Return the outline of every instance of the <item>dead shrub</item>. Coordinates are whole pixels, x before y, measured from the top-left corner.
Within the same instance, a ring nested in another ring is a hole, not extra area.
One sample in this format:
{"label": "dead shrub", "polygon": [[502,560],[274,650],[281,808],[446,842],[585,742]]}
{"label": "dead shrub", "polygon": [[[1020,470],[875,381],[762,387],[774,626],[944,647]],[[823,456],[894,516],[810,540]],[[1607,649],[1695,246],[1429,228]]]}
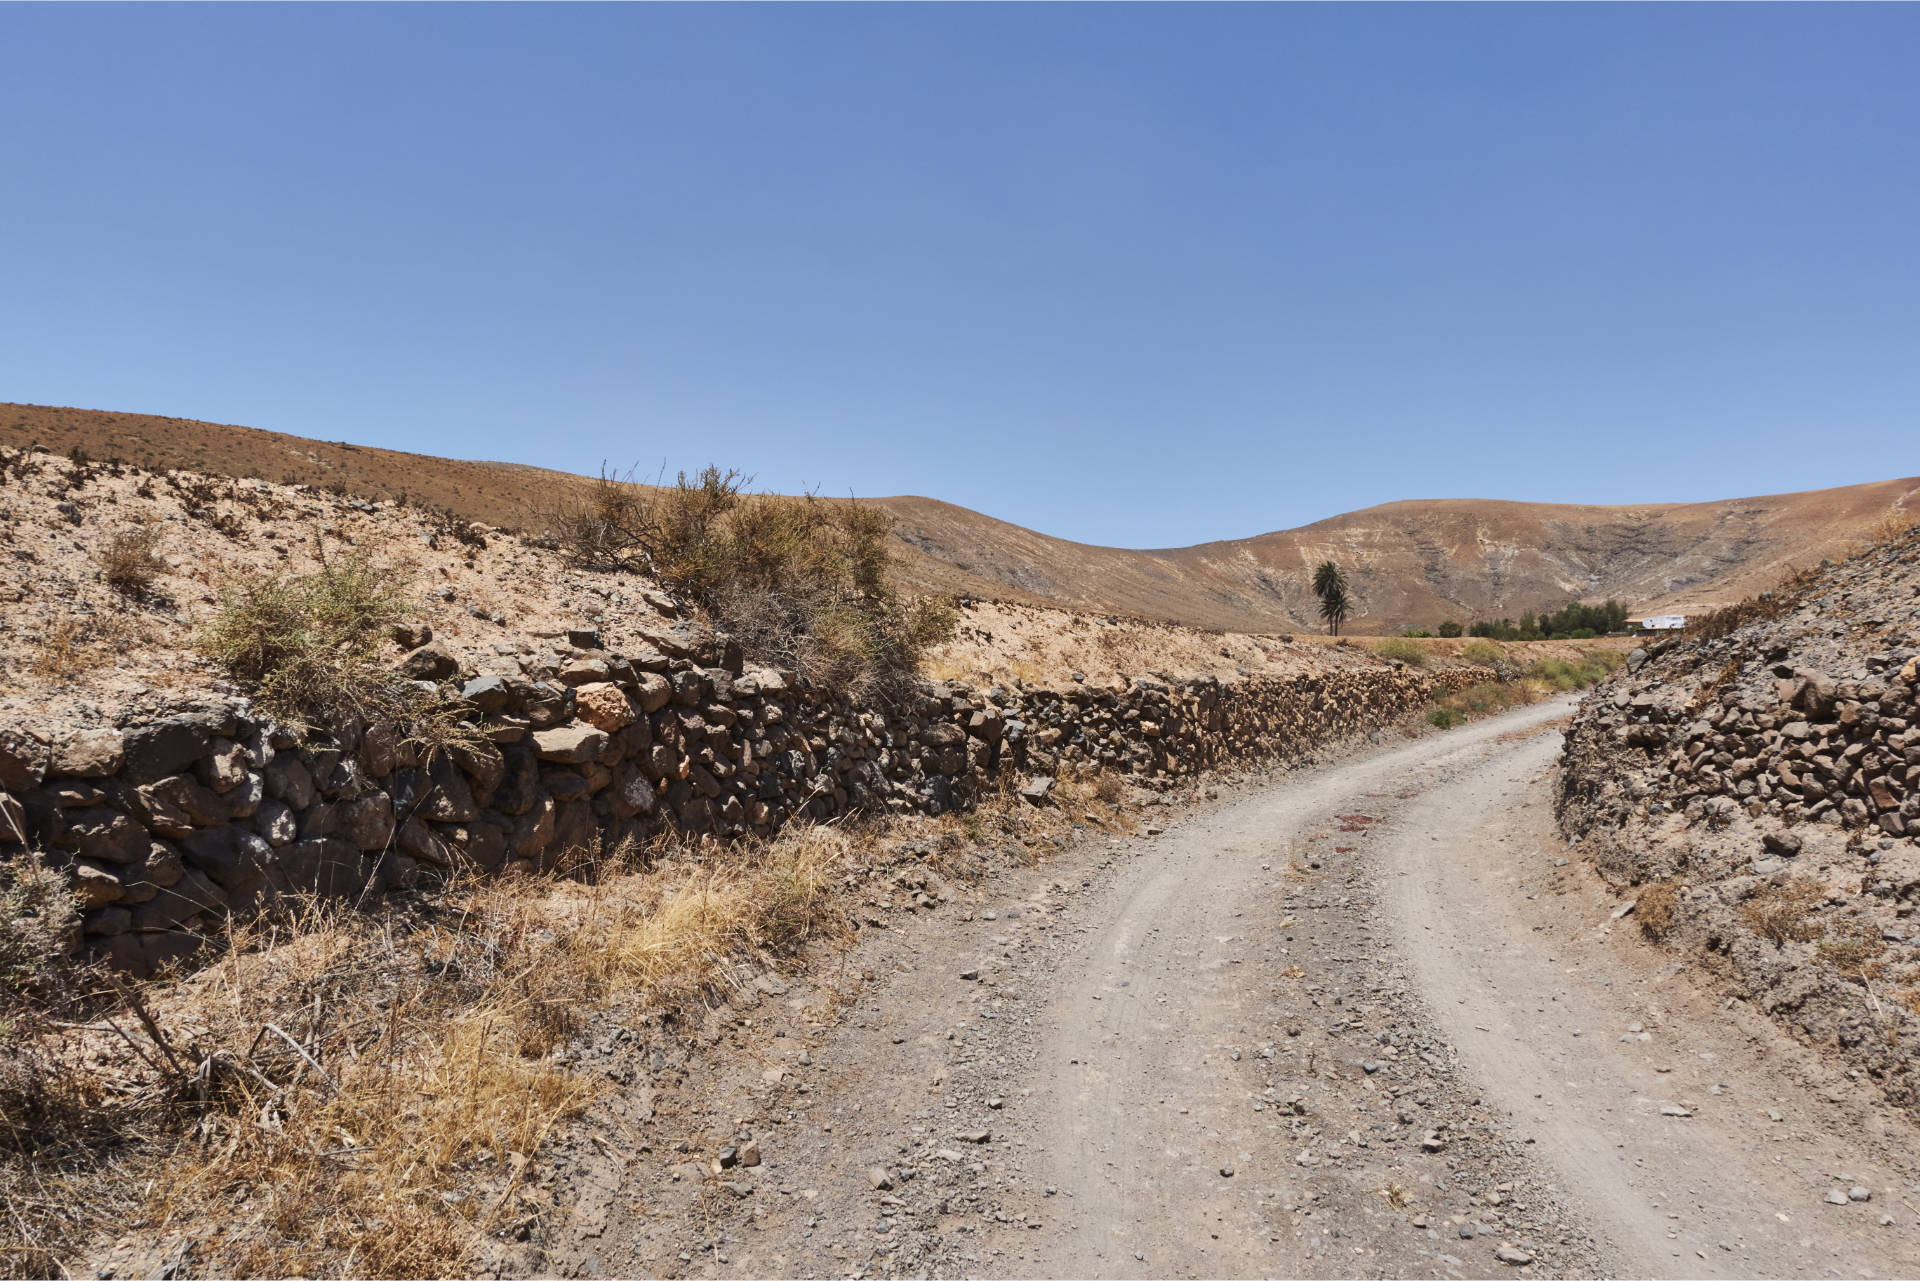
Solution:
{"label": "dead shrub", "polygon": [[1109,806],[1117,806],[1125,799],[1127,792],[1127,784],[1119,774],[1111,771],[1103,771],[1094,783],[1093,794],[1096,799]]}
{"label": "dead shrub", "polygon": [[29,663],[30,670],[36,675],[53,681],[71,681],[93,668],[97,649],[89,622],[84,618],[69,614],[62,614],[50,620],[42,630]]}
{"label": "dead shrub", "polygon": [[561,548],[577,566],[596,570],[651,573],[668,587],[695,602],[759,661],[796,670],[810,679],[858,698],[891,695],[914,676],[923,651],[951,637],[958,613],[949,600],[902,598],[889,579],[891,517],[879,508],[853,501],[747,493],[742,474],[709,466],[692,479],[682,472],[672,484],[647,486],[604,472],[585,497],[547,515]]}
{"label": "dead shrub", "polygon": [[1824,898],[1824,890],[1813,882],[1797,878],[1783,884],[1763,886],[1741,906],[1741,918],[1755,933],[1779,946],[1788,941],[1805,941],[1819,937],[1822,931],[1818,923],[1809,919],[1812,911]]}
{"label": "dead shrub", "polygon": [[66,959],[81,930],[79,906],[63,874],[44,864],[37,855],[29,853],[0,862],[0,1045],[12,1039],[25,1012],[63,1003],[71,994],[74,974]]}
{"label": "dead shrub", "polygon": [[102,575],[107,584],[122,595],[134,599],[145,599],[151,595],[157,576],[167,568],[157,554],[158,535],[154,526],[148,523],[137,523],[118,531],[97,554]]}
{"label": "dead shrub", "polygon": [[1677,885],[1671,881],[1650,883],[1641,890],[1635,910],[1635,916],[1642,934],[1651,941],[1659,942],[1666,938],[1677,922],[1680,897]]}
{"label": "dead shrub", "polygon": [[1721,638],[1750,623],[1780,618],[1797,608],[1806,589],[1816,577],[1818,570],[1789,570],[1782,583],[1773,589],[1690,620],[1684,634],[1688,640],[1709,640]]}
{"label": "dead shrub", "polygon": [[1869,546],[1891,543],[1911,533],[1920,523],[1914,515],[1902,509],[1893,509],[1882,515],[1868,530]]}
{"label": "dead shrub", "polygon": [[63,876],[30,854],[0,863],[0,1203],[11,1208],[12,1246],[0,1247],[0,1277],[61,1275],[61,1262],[81,1238],[95,1200],[68,1179],[95,1163],[97,1153],[118,1146],[123,1127],[102,1114],[102,1090],[63,1061],[61,1019],[70,1017],[80,998],[80,973],[67,957],[80,925],[78,905]]}

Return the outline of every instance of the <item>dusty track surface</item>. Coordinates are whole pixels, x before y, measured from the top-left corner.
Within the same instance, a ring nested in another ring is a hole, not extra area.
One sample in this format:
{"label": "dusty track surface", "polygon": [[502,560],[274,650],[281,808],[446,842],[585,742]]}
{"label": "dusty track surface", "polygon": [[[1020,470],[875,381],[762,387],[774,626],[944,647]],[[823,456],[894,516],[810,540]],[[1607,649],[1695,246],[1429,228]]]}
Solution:
{"label": "dusty track surface", "polygon": [[[1920,1270],[1914,1126],[1876,1105],[1868,1088],[1706,990],[1684,968],[1611,921],[1612,899],[1557,851],[1545,805],[1561,703],[1248,785],[1156,836],[1106,836],[864,942],[835,980],[744,997],[705,1030],[747,1052],[709,1055],[685,1085],[673,1060],[607,1111],[617,1131],[559,1164],[559,1195],[579,1208],[537,1267],[562,1274],[1020,1276],[1913,1275]],[[751,1141],[761,1161],[712,1173],[712,1160]]]}

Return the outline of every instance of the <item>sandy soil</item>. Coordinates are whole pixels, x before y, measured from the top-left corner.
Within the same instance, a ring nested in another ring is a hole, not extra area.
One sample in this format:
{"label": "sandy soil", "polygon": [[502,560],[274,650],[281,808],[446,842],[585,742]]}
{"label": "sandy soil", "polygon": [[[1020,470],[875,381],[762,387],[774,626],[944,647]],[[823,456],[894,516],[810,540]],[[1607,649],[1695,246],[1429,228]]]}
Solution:
{"label": "sandy soil", "polygon": [[[748,1054],[701,1064],[703,1087],[650,1084],[635,1142],[596,1148],[574,1173],[593,1194],[576,1227],[526,1271],[687,1275],[1324,1276],[1913,1274],[1920,1266],[1914,1128],[1853,1082],[1610,925],[1612,900],[1577,867],[1557,867],[1544,784],[1565,706],[1551,704],[1237,787],[1154,836],[1095,832],[1048,864],[987,882],[901,927],[871,933],[842,971],[731,1010]],[[762,1163],[710,1173],[707,1161],[750,1137]],[[1857,1187],[1873,1199],[1829,1205],[1827,1192]]]}
{"label": "sandy soil", "polygon": [[[1227,681],[1250,676],[1283,676],[1377,663],[1378,638],[1336,638],[1322,634],[1210,632],[1116,615],[1076,613],[977,599],[964,606],[955,638],[929,653],[926,666],[930,675],[985,684],[1020,679],[1030,684],[1058,688],[1072,683],[1075,672],[1096,685],[1155,669],[1180,675],[1212,675]],[[1504,643],[1497,646],[1524,665],[1542,657],[1575,661],[1592,648],[1630,649],[1636,642],[1618,637],[1587,641]],[[1433,638],[1415,641],[1437,669],[1465,665],[1459,655],[1471,641]]]}

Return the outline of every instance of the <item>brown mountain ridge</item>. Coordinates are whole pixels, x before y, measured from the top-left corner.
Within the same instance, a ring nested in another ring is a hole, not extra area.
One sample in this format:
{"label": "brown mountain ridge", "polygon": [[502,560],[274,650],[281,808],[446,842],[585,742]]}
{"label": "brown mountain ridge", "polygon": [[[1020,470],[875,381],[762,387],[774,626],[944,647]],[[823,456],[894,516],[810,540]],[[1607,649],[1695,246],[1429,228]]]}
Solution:
{"label": "brown mountain ridge", "polygon": [[[910,496],[873,499],[895,515],[903,578],[914,587],[1159,619],[1240,632],[1285,632],[1314,626],[1310,566],[1330,557],[1343,566],[1358,604],[1355,631],[1374,632],[1556,607],[1571,599],[1620,598],[1638,613],[1684,612],[1729,602],[1770,586],[1788,570],[1844,554],[1884,522],[1915,510],[1920,476],[1824,490],[1698,503],[1594,506],[1465,499],[1409,500],[1363,509],[1294,529],[1183,548],[1131,551],[1059,540],[937,499]],[[422,501],[470,519],[518,529],[540,529],[540,513],[586,482],[582,477],[520,464],[453,460],[194,420],[0,402],[0,443],[119,458],[139,464],[338,488],[363,497]]]}

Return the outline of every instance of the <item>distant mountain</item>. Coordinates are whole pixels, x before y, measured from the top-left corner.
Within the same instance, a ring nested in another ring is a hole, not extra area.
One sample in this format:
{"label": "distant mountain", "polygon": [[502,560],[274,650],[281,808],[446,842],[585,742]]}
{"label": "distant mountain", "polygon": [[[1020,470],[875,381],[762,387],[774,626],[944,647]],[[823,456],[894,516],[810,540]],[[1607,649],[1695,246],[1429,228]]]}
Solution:
{"label": "distant mountain", "polygon": [[[1344,567],[1358,607],[1355,630],[1373,632],[1556,607],[1570,599],[1620,598],[1637,612],[1684,612],[1741,598],[1773,584],[1787,569],[1842,555],[1893,513],[1920,512],[1920,477],[1818,491],[1688,504],[1585,506],[1464,499],[1408,500],[1352,512],[1296,529],[1184,548],[1140,552],[1059,540],[940,500],[913,496],[872,499],[895,515],[903,578],[914,587],[1151,617],[1238,631],[1291,631],[1315,627],[1310,567],[1329,557]],[[0,442],[117,457],[140,464],[338,487],[369,498],[413,498],[495,525],[538,530],[541,513],[585,482],[578,476],[517,464],[461,461],[313,440],[257,429],[143,415],[0,403]]]}

